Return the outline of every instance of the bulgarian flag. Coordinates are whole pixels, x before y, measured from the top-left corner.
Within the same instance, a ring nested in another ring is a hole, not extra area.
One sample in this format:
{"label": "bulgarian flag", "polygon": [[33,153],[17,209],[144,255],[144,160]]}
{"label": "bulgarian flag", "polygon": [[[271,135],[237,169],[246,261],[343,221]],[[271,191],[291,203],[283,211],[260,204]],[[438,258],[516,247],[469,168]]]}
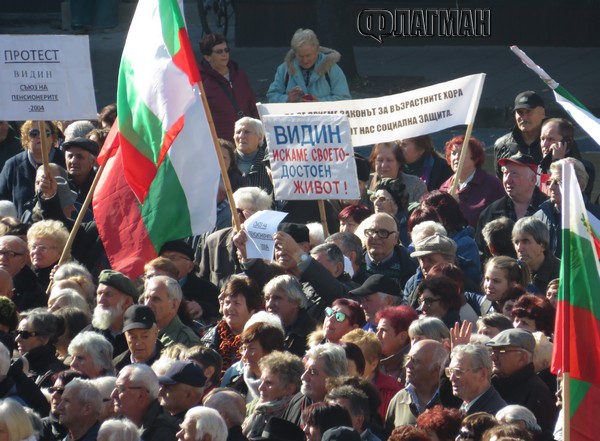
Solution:
{"label": "bulgarian flag", "polygon": [[112,267],[119,270],[125,266],[128,275],[137,276],[143,272],[143,264],[156,255],[165,242],[209,231],[215,226],[217,191],[220,171],[206,112],[201,98],[198,84],[200,77],[184,23],[181,3],[176,0],[139,0],[126,41],[120,65],[117,93],[118,133],[114,140],[118,147],[111,150],[106,172],[95,193],[94,211],[100,233]]}
{"label": "bulgarian flag", "polygon": [[560,282],[551,372],[558,374],[570,373],[570,394],[563,398],[563,409],[569,409],[567,428],[571,426],[564,438],[574,440],[596,440],[600,431],[600,413],[598,412],[600,400],[600,266],[591,228],[580,189],[572,165],[567,164],[563,167],[562,176],[563,180],[562,189],[562,231],[563,249],[561,263]]}
{"label": "bulgarian flag", "polygon": [[554,91],[554,95],[557,103],[561,105],[565,110],[578,124],[586,133],[600,145],[600,119],[596,118],[585,106],[558,83],[551,78],[541,67],[536,64],[521,50],[516,46],[509,47],[513,53],[518,56],[525,65],[532,70]]}

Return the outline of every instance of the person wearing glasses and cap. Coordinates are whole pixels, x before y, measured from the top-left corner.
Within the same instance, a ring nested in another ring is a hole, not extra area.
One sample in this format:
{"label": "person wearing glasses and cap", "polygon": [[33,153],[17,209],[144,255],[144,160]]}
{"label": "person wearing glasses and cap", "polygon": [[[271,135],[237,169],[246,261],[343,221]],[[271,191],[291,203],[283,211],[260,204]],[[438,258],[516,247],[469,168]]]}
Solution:
{"label": "person wearing glasses and cap", "polygon": [[547,386],[537,375],[532,361],[536,343],[535,339],[531,332],[524,329],[515,328],[502,331],[485,345],[490,349],[493,366],[492,384],[508,404],[518,404],[524,406],[534,413],[539,424],[543,431],[553,431],[556,420],[556,409],[554,396]]}
{"label": "person wearing glasses and cap", "polygon": [[0,200],[11,200],[14,204],[20,217],[25,209],[24,204],[32,199],[35,194],[35,178],[37,168],[43,163],[42,152],[42,135],[47,148],[49,161],[66,168],[64,153],[54,146],[57,140],[57,127],[50,121],[43,121],[41,133],[31,120],[25,122],[21,128],[21,140],[24,151],[9,159],[0,173]]}

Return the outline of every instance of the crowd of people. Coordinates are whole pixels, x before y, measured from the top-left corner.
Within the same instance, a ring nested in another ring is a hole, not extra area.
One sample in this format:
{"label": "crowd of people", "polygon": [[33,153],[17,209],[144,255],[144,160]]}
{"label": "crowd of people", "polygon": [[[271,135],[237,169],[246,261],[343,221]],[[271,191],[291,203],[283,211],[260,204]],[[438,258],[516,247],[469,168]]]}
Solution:
{"label": "crowd of people", "polygon": [[[90,208],[82,205],[97,171],[96,159],[117,114],[116,105],[105,106],[96,121],[23,123],[18,126],[0,123],[0,440],[203,441],[284,440],[562,440],[561,380],[550,372],[561,251],[562,164],[572,165],[589,212],[599,212],[590,199],[595,176],[594,165],[582,158],[574,140],[572,123],[562,118],[546,118],[543,100],[531,90],[517,95],[514,105],[515,128],[494,143],[495,176],[484,171],[485,145],[469,138],[463,167],[458,168],[465,137],[449,139],[441,156],[427,135],[375,144],[369,158],[355,156],[360,199],[325,201],[329,234],[326,238],[316,201],[274,201],[268,150],[248,76],[230,58],[226,39],[213,33],[203,38],[201,69],[207,99],[213,115],[241,228],[232,227],[232,211],[224,190],[217,196],[217,224],[213,232],[163,243],[157,258],[146,263],[143,274],[133,278],[110,268]],[[293,36],[290,49],[266,94],[271,102],[312,102],[352,98],[335,50],[322,47],[313,31],[300,29]],[[245,221],[258,211],[271,209],[289,213],[274,235],[274,261],[248,258]],[[66,262],[57,266],[79,210],[86,209],[86,221],[75,237]],[[42,142],[49,146],[49,166],[43,166]]]}

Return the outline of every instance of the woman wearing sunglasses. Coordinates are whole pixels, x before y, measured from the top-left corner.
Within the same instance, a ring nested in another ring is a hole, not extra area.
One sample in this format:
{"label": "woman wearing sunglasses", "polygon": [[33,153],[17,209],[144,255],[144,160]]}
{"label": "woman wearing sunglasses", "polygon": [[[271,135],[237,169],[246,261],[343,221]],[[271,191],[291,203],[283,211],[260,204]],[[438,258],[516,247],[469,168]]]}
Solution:
{"label": "woman wearing sunglasses", "polygon": [[339,344],[342,337],[353,329],[360,328],[366,323],[364,312],[359,303],[350,299],[342,298],[334,301],[331,307],[325,308],[325,317],[323,327],[324,342]]}
{"label": "woman wearing sunglasses", "polygon": [[218,137],[232,142],[233,140],[235,122],[244,116],[259,118],[256,106],[256,99],[247,76],[237,63],[230,59],[230,50],[224,35],[213,33],[205,36],[200,42],[200,46],[203,58],[200,62],[200,67],[202,82],[213,118]]}
{"label": "woman wearing sunglasses", "polygon": [[55,147],[57,139],[57,127],[50,121],[45,121],[40,124],[41,132],[33,121],[29,120],[25,122],[21,128],[21,141],[24,151],[9,159],[0,173],[0,200],[11,200],[16,206],[19,217],[26,211],[26,205],[35,197],[35,184],[36,170],[42,163],[42,138],[47,148],[49,161],[65,168],[64,153]]}

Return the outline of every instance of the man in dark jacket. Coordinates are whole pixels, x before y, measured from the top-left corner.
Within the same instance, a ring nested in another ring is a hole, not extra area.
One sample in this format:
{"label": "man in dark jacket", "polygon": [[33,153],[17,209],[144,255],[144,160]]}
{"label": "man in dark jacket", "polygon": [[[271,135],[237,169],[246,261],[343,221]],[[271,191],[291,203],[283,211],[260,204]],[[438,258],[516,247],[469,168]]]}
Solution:
{"label": "man in dark jacket", "polygon": [[239,393],[233,390],[227,389],[222,389],[209,394],[204,401],[204,406],[217,410],[224,420],[228,429],[228,434],[227,441],[249,441],[243,434],[241,425],[244,421],[246,412],[246,403],[244,397]]}
{"label": "man in dark jacket", "polygon": [[102,405],[102,399],[95,386],[80,379],[75,379],[66,386],[56,410],[59,417],[59,422],[68,429],[69,434],[63,441],[95,441],[100,427],[99,416]]}
{"label": "man in dark jacket", "polygon": [[128,365],[135,363],[143,363],[151,366],[160,356],[162,348],[162,344],[158,338],[159,331],[153,311],[145,305],[131,305],[124,314],[123,329],[128,346],[128,350],[119,355],[113,359],[113,363],[117,371]]}
{"label": "man in dark jacket", "polygon": [[493,363],[493,369],[492,384],[508,404],[518,404],[526,407],[535,415],[538,422],[543,431],[552,431],[556,420],[556,408],[553,394],[542,380],[536,374],[532,360],[535,347],[535,339],[529,331],[522,329],[509,329],[501,332],[486,344],[491,350],[491,356]]}
{"label": "man in dark jacket", "polygon": [[499,178],[502,178],[502,171],[498,161],[503,158],[509,157],[519,152],[526,155],[532,156],[536,165],[540,163],[542,159],[540,143],[540,135],[542,122],[545,117],[545,108],[543,100],[539,95],[532,91],[526,91],[517,95],[515,99],[514,110],[516,124],[510,132],[497,140],[494,145],[494,156],[496,167],[496,173]]}

